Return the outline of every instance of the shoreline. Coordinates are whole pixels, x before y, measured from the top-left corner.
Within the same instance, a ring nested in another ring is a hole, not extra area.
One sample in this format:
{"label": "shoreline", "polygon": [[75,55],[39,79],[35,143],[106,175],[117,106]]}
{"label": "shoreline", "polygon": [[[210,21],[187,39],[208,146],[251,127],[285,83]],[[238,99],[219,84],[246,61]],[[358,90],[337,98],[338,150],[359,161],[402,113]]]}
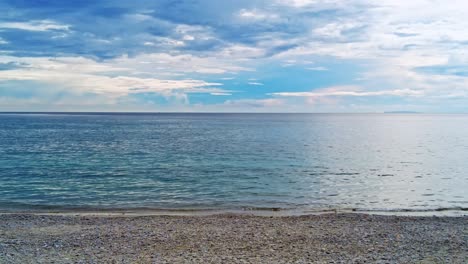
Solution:
{"label": "shoreline", "polygon": [[327,209],[319,210],[295,208],[252,208],[230,209],[203,208],[199,209],[168,209],[146,208],[111,209],[113,208],[93,209],[76,208],[74,209],[41,209],[19,210],[15,209],[7,210],[0,210],[0,215],[22,214],[43,215],[78,216],[171,216],[208,216],[229,214],[242,216],[245,215],[271,217],[308,216],[328,214],[357,214],[391,216],[424,217],[468,217],[468,208],[452,208],[424,209],[408,210],[410,209],[392,210],[376,210],[354,209]]}
{"label": "shoreline", "polygon": [[468,217],[446,217],[390,216],[353,213],[332,213],[313,215],[271,217],[235,214],[226,214],[189,216],[173,215],[107,215],[61,215],[17,214],[0,214],[0,263],[29,263],[33,262],[58,263],[272,263],[311,263],[348,262],[361,263],[365,262],[378,263],[466,263],[468,259]]}

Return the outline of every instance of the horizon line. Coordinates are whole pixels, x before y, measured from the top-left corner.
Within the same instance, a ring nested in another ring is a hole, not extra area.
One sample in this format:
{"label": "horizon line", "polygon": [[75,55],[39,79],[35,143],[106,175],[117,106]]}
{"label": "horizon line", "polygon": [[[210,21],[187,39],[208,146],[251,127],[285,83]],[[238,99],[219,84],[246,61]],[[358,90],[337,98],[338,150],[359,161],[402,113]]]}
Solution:
{"label": "horizon line", "polygon": [[464,112],[427,112],[405,111],[394,111],[372,112],[202,112],[180,111],[176,112],[164,111],[157,112],[157,111],[95,111],[0,111],[0,114],[71,114],[69,115],[78,114],[351,114],[349,115],[356,114],[439,114],[443,115],[444,114],[457,115],[468,114],[468,113]]}

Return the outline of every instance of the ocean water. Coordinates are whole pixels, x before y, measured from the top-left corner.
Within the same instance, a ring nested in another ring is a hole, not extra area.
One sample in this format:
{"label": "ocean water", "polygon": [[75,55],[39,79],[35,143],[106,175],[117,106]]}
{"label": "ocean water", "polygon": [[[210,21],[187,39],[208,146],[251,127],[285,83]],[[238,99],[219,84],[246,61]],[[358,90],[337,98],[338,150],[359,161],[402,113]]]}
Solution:
{"label": "ocean water", "polygon": [[0,210],[87,209],[220,209],[271,208],[319,210],[335,209],[380,210],[466,210],[468,201],[468,115],[386,114],[0,114]]}

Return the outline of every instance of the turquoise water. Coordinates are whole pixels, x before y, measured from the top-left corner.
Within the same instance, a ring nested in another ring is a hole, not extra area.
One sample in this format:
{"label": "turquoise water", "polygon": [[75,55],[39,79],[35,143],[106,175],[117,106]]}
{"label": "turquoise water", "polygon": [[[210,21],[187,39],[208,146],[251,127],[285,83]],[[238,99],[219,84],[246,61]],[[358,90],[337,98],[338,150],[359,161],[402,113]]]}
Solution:
{"label": "turquoise water", "polygon": [[376,114],[361,115],[317,114],[0,114],[0,210],[35,209],[129,209],[133,208],[178,209],[304,208],[313,209],[410,210],[466,209],[468,198],[468,115]]}

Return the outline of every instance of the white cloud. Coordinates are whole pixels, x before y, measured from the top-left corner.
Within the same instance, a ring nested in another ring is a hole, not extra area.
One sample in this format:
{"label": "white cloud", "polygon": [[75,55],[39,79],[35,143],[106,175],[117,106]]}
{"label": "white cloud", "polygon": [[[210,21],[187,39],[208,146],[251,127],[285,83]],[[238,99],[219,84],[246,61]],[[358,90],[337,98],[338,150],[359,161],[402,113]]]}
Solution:
{"label": "white cloud", "polygon": [[328,71],[328,68],[320,66],[316,66],[318,67],[310,67],[306,68],[307,70],[316,71]]}
{"label": "white cloud", "polygon": [[258,82],[248,82],[249,85],[262,86],[265,84]]}
{"label": "white cloud", "polygon": [[191,25],[181,24],[177,26],[176,26],[174,30],[175,34],[178,35],[181,40],[185,41],[202,40],[206,41],[207,40],[215,39],[215,37],[211,29],[211,28],[203,26],[197,26]]}
{"label": "white cloud", "polygon": [[[365,61],[365,67],[359,79],[364,84],[361,92],[343,92],[340,96],[376,96],[380,95],[417,96],[419,92],[430,98],[441,98],[448,95],[453,97],[465,95],[468,88],[468,77],[460,75],[438,74],[434,72],[427,72],[419,71],[418,67],[449,67],[453,65],[468,65],[468,36],[467,32],[468,24],[465,10],[468,10],[468,2],[455,0],[449,3],[439,0],[426,0],[404,1],[385,0],[377,2],[368,0],[346,1],[347,5],[343,5],[344,1],[334,1],[338,9],[342,8],[343,12],[361,6],[358,12],[331,19],[320,26],[312,28],[309,34],[302,37],[297,47],[275,56],[277,60],[287,61],[302,58],[314,58],[314,56],[331,56],[341,60]],[[294,6],[321,7],[329,6],[331,1],[303,1],[285,0],[281,3]],[[309,93],[310,96],[323,96],[323,94]],[[322,68],[310,67],[310,71]],[[382,91],[374,91],[378,86]],[[402,87],[397,89],[391,87]],[[334,95],[339,96],[340,92]]]}
{"label": "white cloud", "polygon": [[128,14],[124,16],[126,17],[137,22],[148,21],[156,21],[154,20],[156,19],[149,15],[141,13],[136,13],[132,14]]}
{"label": "white cloud", "polygon": [[277,107],[282,106],[284,105],[284,101],[280,99],[272,98],[270,99],[249,99],[229,100],[225,101],[224,105],[227,106],[244,107],[248,108],[253,107],[257,108],[260,107]]}
{"label": "white cloud", "polygon": [[272,13],[267,12],[262,10],[256,9],[241,9],[239,13],[239,17],[246,20],[275,20],[280,18],[278,14]]}
{"label": "white cloud", "polygon": [[[0,71],[0,81],[23,80],[33,81],[63,88],[75,93],[91,92],[112,98],[119,97],[134,93],[154,92],[166,96],[175,96],[184,101],[188,101],[186,93],[204,93],[216,95],[227,95],[231,92],[220,88],[222,83],[209,82],[184,76],[196,74],[207,75],[234,74],[241,71],[251,71],[252,69],[241,65],[251,57],[260,55],[262,51],[258,49],[240,45],[232,45],[221,50],[204,56],[196,56],[191,54],[173,53],[159,53],[141,54],[133,57],[125,56],[99,61],[81,57],[59,57],[55,58],[41,57],[26,57],[0,56],[0,63],[20,65],[22,67]],[[189,27],[179,27],[180,34],[200,29]],[[150,42],[145,45],[152,45]]]}
{"label": "white cloud", "polygon": [[112,65],[115,67],[132,69],[135,73],[146,74],[152,76],[158,76],[171,75],[175,73],[180,74],[191,73],[214,74],[234,73],[242,71],[251,71],[252,69],[242,66],[240,62],[235,63],[234,54],[227,54],[223,51],[220,52],[211,56],[206,56],[202,57],[189,54],[175,54],[159,53],[143,54],[132,57],[124,56],[104,62]]}
{"label": "white cloud", "polygon": [[76,91],[83,92],[89,92],[111,96],[123,96],[132,93],[151,92],[155,92],[168,95],[173,91],[178,90],[182,92],[192,93],[197,92],[205,93],[221,91],[221,89],[207,88],[213,86],[219,86],[222,84],[206,82],[199,80],[186,79],[180,80],[168,80],[152,78],[143,78],[123,76],[112,77],[82,73],[71,73],[55,71],[55,74],[51,74],[51,71],[45,70],[17,69],[13,70],[0,71],[0,80],[29,80],[52,84],[62,87],[70,88]]}
{"label": "white cloud", "polygon": [[312,34],[315,36],[337,40],[346,40],[346,36],[343,36],[344,32],[358,28],[363,26],[365,25],[361,22],[353,21],[345,21],[347,20],[342,21],[338,20],[337,22],[332,22],[325,25],[321,27],[316,28],[312,30]]}
{"label": "white cloud", "polygon": [[69,25],[60,24],[54,21],[50,20],[31,20],[33,21],[21,22],[0,22],[0,28],[9,29],[17,29],[31,31],[42,31],[57,30],[68,31],[70,27]]}
{"label": "white cloud", "polygon": [[265,56],[266,52],[267,51],[263,48],[259,47],[252,47],[244,45],[229,45],[216,54],[216,56],[225,59],[240,61],[244,61],[257,58],[264,56]]}
{"label": "white cloud", "polygon": [[218,96],[228,96],[232,95],[231,93],[223,92],[214,92],[210,93],[211,95]]}
{"label": "white cloud", "polygon": [[358,97],[381,96],[419,96],[424,95],[422,91],[406,89],[385,90],[373,91],[367,91],[361,87],[355,86],[338,86],[334,87],[330,87],[309,92],[281,92],[273,93],[271,94],[276,96],[291,97],[353,97]]}
{"label": "white cloud", "polygon": [[67,57],[54,59],[44,58],[32,58],[24,57],[20,58],[4,56],[0,56],[0,63],[6,63],[13,62],[18,63],[24,67],[0,71],[0,81],[23,80],[34,81],[53,85],[69,89],[69,91],[78,93],[89,92],[100,94],[111,97],[117,97],[127,95],[132,93],[153,92],[168,96],[172,96],[176,93],[219,93],[226,92],[218,87],[223,84],[191,79],[181,79],[175,80],[150,77],[140,77],[128,75],[135,69],[122,66],[123,65],[112,61],[105,63],[99,63],[92,60],[79,57]]}
{"label": "white cloud", "polygon": [[277,2],[283,5],[286,5],[295,7],[299,8],[313,4],[316,4],[322,1],[312,0],[277,0]]}
{"label": "white cloud", "polygon": [[[377,4],[373,1],[354,0],[348,3],[349,8],[361,5],[367,6],[360,13],[340,18],[313,29],[310,35],[304,37],[302,45],[280,56],[287,57],[294,55],[330,55],[347,59],[370,59],[383,61],[404,56],[409,56],[413,58],[406,58],[405,62],[407,66],[419,66],[420,60],[427,60],[430,56],[443,57],[447,60],[461,60],[468,62],[467,47],[456,43],[468,41],[468,35],[464,33],[468,27],[468,22],[465,18],[466,14],[462,11],[468,8],[467,1],[453,1],[449,4],[444,1],[419,0],[415,1],[381,1]],[[326,40],[315,39],[316,36],[326,37]],[[355,30],[355,33],[348,36],[349,30]]]}

